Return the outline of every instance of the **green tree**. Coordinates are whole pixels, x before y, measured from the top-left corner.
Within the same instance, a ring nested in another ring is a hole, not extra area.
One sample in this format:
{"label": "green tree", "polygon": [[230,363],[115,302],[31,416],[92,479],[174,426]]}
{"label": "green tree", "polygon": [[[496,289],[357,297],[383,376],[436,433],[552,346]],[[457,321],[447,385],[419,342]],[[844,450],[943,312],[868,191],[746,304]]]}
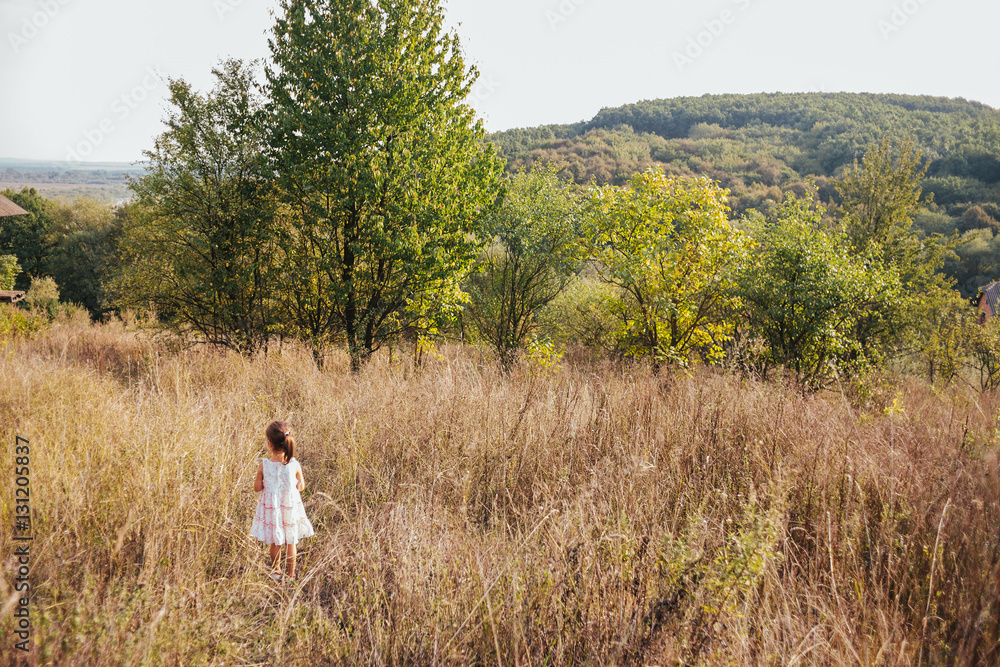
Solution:
{"label": "green tree", "polygon": [[963,234],[956,250],[956,257],[948,258],[945,268],[948,275],[954,278],[961,293],[968,298],[975,297],[979,287],[984,286],[1000,277],[1000,236],[995,236],[990,229],[976,229]]}
{"label": "green tree", "polygon": [[921,165],[921,155],[909,138],[901,142],[898,151],[894,151],[891,141],[886,136],[878,146],[871,146],[860,164],[856,161],[836,185],[842,197],[845,228],[853,253],[859,257],[870,257],[880,271],[892,271],[899,276],[902,293],[882,302],[878,308],[871,308],[855,322],[859,352],[869,359],[892,354],[908,344],[920,344],[920,328],[927,320],[926,306],[950,290],[949,280],[940,272],[947,257],[958,243],[957,236],[946,242],[937,234],[923,236],[912,227],[915,216],[923,207],[921,184],[927,168]]}
{"label": "green tree", "polygon": [[48,270],[61,288],[61,296],[64,301],[81,304],[93,315],[100,315],[107,310],[105,285],[111,278],[110,273],[122,228],[123,216],[115,211],[112,207],[89,198],[79,198],[70,204],[57,204],[52,214],[53,222],[49,235],[52,250],[48,260]]}
{"label": "green tree", "polygon": [[493,240],[480,257],[467,283],[471,300],[466,311],[479,333],[495,349],[502,367],[509,369],[517,351],[536,327],[538,313],[562,292],[574,277],[580,256],[579,200],[570,185],[560,180],[554,168],[543,167],[527,173],[521,172],[513,175],[506,184],[502,204],[495,213],[487,217],[484,233]]}
{"label": "green tree", "polygon": [[736,303],[733,293],[736,271],[746,260],[751,243],[748,237],[728,223],[726,200],[728,192],[706,179],[683,179],[665,175],[661,169],[650,169],[633,177],[626,188],[606,186],[595,191],[588,211],[590,252],[596,260],[601,279],[619,288],[620,297],[614,307],[621,326],[620,333],[629,354],[649,354],[656,364],[666,360],[687,362],[695,350],[710,362],[722,359],[722,344],[729,339],[733,327],[727,316]]}
{"label": "green tree", "polygon": [[322,347],[340,335],[346,340],[353,370],[358,371],[375,350],[429,313],[458,303],[462,296],[459,284],[482,247],[477,225],[495,201],[503,166],[467,100],[478,73],[465,65],[457,36],[444,30],[444,13],[436,0],[283,0],[270,43],[274,67],[268,70],[273,126],[270,146],[284,195],[296,213],[296,265],[302,268],[289,302],[296,321],[311,340],[319,357]]}
{"label": "green tree", "polygon": [[958,222],[957,228],[961,232],[978,229],[989,229],[995,232],[1000,228],[1000,223],[989,215],[982,206],[974,205],[967,209]]}
{"label": "green tree", "polygon": [[21,270],[15,255],[0,255],[0,290],[13,290],[15,285],[17,276],[20,274]]}
{"label": "green tree", "polygon": [[44,312],[51,320],[59,314],[60,292],[56,281],[51,277],[32,277],[30,285],[25,295],[24,302],[32,310]]}
{"label": "green tree", "polygon": [[846,370],[848,364],[857,360],[859,342],[855,336],[856,321],[874,308],[899,298],[900,288],[897,275],[847,251],[850,243],[837,231],[824,229],[825,209],[811,199],[799,199],[789,194],[771,220],[751,223],[759,249],[743,267],[740,276],[738,293],[743,302],[749,330],[766,344],[761,368],[765,378],[771,368],[781,365],[793,372],[798,382],[809,387],[821,387],[831,379],[831,367]]}
{"label": "green tree", "polygon": [[921,184],[928,168],[921,165],[921,154],[910,139],[902,140],[896,157],[890,139],[886,136],[878,146],[870,146],[859,165],[856,160],[836,185],[842,199],[848,237],[855,252],[859,254],[874,250],[881,256],[884,265],[894,265],[900,268],[903,279],[908,283],[924,278],[935,271],[936,267],[927,261],[927,250],[912,227],[915,216],[925,205],[921,200],[922,188]]}
{"label": "green tree", "polygon": [[41,277],[48,274],[48,258],[52,248],[49,238],[49,233],[53,222],[52,217],[55,203],[43,197],[33,188],[24,188],[19,193],[9,189],[0,193],[28,212],[28,215],[13,216],[0,218],[0,254],[10,254],[16,256],[23,272],[16,282],[16,289],[27,290],[33,277]]}
{"label": "green tree", "polygon": [[974,347],[982,340],[978,335],[976,321],[980,311],[970,307],[969,301],[955,291],[943,291],[935,294],[933,301],[927,300],[923,309],[926,319],[920,330],[921,343],[916,350],[916,357],[930,383],[941,382],[945,384],[960,376],[966,362],[966,354],[971,351],[975,360],[975,353],[982,349]]}
{"label": "green tree", "polygon": [[564,346],[578,346],[591,349],[591,355],[613,354],[617,351],[618,341],[615,335],[618,329],[614,314],[614,305],[617,301],[617,290],[612,286],[598,279],[589,264],[572,283],[557,297],[538,313],[539,331],[554,343]]}
{"label": "green tree", "polygon": [[971,360],[972,367],[979,375],[980,389],[984,391],[1000,388],[1000,318],[993,317],[983,324],[973,324],[966,327],[966,334],[968,339],[966,344]]}
{"label": "green tree", "polygon": [[266,346],[275,324],[274,292],[281,258],[274,186],[263,155],[263,133],[252,69],[238,61],[229,61],[213,71],[217,83],[211,92],[201,96],[182,80],[170,81],[172,110],[166,121],[168,128],[146,154],[150,161],[147,174],[130,184],[137,198],[129,213],[121,244],[123,265],[113,284],[116,306],[155,310],[177,331],[196,334],[207,342],[249,353]]}

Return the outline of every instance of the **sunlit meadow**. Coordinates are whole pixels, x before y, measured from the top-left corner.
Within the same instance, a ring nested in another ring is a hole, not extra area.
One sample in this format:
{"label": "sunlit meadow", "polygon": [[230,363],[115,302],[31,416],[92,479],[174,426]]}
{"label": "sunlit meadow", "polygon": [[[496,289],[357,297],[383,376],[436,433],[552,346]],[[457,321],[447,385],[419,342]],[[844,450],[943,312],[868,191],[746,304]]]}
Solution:
{"label": "sunlit meadow", "polygon": [[[13,522],[13,446],[18,433],[31,441],[33,659],[51,665],[584,664],[981,664],[997,661],[1000,563],[997,461],[1000,397],[891,379],[820,394],[705,369],[653,373],[646,367],[575,361],[572,352],[554,365],[525,362],[506,375],[474,348],[446,347],[417,365],[406,351],[378,355],[359,375],[350,375],[346,357],[333,356],[318,370],[307,350],[287,345],[251,360],[207,349],[181,349],[120,322],[94,326],[77,318],[4,346],[0,374],[4,461],[0,513],[6,526]],[[256,495],[251,491],[266,424],[277,417],[293,423],[307,486],[303,498],[317,535],[300,543],[300,581],[280,585],[270,579],[265,547],[248,536]],[[0,584],[0,662],[12,664],[14,542],[7,529],[0,534],[0,555],[6,576]]]}

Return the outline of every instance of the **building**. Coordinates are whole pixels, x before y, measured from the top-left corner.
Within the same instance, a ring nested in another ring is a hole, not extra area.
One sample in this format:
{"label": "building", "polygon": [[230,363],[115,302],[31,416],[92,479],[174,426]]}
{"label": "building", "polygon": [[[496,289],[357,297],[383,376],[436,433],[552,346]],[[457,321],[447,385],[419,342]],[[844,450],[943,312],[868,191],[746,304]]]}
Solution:
{"label": "building", "polygon": [[14,216],[27,215],[30,213],[10,200],[1,195],[0,196],[0,218]]}
{"label": "building", "polygon": [[25,297],[25,292],[20,290],[0,290],[0,303],[16,303]]}
{"label": "building", "polygon": [[[0,195],[0,219],[14,216],[27,215],[30,213],[25,210],[4,196]],[[5,290],[0,292],[0,303],[15,303],[24,298],[25,292],[18,290]]]}
{"label": "building", "polygon": [[977,295],[972,301],[973,305],[977,307],[981,312],[979,319],[979,323],[985,323],[986,320],[997,315],[1000,310],[1000,282],[995,281],[985,286],[979,287]]}

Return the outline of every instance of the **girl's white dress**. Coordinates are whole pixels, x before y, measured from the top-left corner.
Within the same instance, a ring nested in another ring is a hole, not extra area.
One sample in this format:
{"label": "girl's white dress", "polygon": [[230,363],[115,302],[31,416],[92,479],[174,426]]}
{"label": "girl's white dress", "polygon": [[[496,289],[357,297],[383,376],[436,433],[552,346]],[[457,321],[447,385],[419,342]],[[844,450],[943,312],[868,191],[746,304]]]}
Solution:
{"label": "girl's white dress", "polygon": [[262,458],[264,487],[257,506],[251,529],[251,536],[268,544],[296,544],[302,538],[312,536],[315,532],[306,515],[300,494],[296,487],[296,471],[302,469],[294,457],[285,464]]}

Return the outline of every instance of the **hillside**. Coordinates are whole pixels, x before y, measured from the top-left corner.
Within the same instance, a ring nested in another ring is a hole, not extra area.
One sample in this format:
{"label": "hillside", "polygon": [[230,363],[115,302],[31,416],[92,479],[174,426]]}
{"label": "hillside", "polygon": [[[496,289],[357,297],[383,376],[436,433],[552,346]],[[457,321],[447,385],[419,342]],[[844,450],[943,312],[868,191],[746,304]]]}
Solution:
{"label": "hillside", "polygon": [[[802,191],[811,180],[825,201],[836,204],[837,196],[831,181],[884,134],[894,138],[912,137],[929,163],[925,192],[933,195],[933,202],[915,223],[928,234],[988,230],[990,241],[1000,225],[1000,110],[967,100],[920,96],[832,93],[721,95],[648,101],[600,111],[592,120],[571,125],[554,125],[497,132],[491,138],[507,157],[510,171],[537,162],[556,162],[578,183],[623,183],[635,172],[659,163],[677,175],[708,176],[732,191],[730,205],[737,217],[750,209],[768,210],[788,191]],[[964,292],[985,276],[962,273],[965,262],[949,266]]]}

